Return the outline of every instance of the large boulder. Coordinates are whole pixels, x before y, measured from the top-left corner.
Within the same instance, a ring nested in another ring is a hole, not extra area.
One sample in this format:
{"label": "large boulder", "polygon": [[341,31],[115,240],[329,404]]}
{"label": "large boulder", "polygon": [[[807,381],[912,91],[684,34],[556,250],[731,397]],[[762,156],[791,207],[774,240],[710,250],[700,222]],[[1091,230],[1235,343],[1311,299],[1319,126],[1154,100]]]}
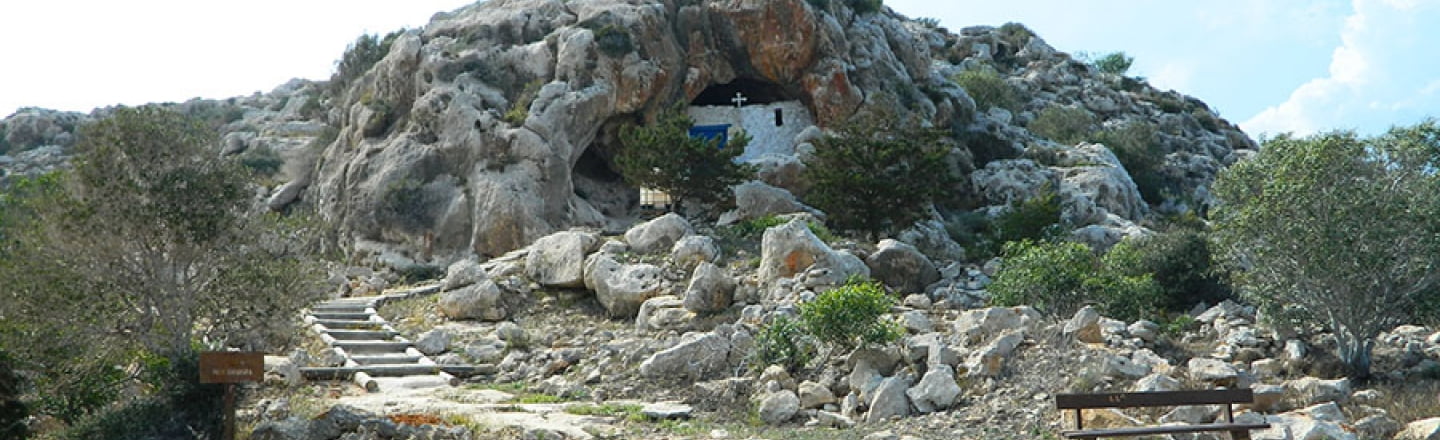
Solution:
{"label": "large boulder", "polygon": [[956,401],[962,390],[957,384],[953,369],[946,364],[931,365],[919,383],[907,390],[906,394],[919,412],[928,413],[948,409]]}
{"label": "large boulder", "polygon": [[634,251],[645,253],[650,253],[668,250],[683,237],[694,233],[690,223],[678,214],[669,213],[667,214],[637,225],[629,229],[625,234],[625,240]]}
{"label": "large boulder", "polygon": [[720,254],[720,248],[712,237],[701,235],[691,235],[682,238],[672,247],[670,257],[673,262],[681,268],[690,269],[702,263],[708,262],[712,263],[718,261]]}
{"label": "large boulder", "polygon": [[833,250],[815,235],[804,220],[795,218],[785,224],[767,229],[762,236],[761,253],[761,263],[759,273],[760,280],[766,282],[795,275],[813,267],[827,269],[830,277],[842,281],[854,275],[869,277],[870,270],[856,257],[848,253]]}
{"label": "large boulder", "polygon": [[906,394],[908,386],[907,382],[901,377],[889,377],[880,381],[869,402],[869,411],[866,415],[866,421],[872,423],[885,421],[893,417],[903,417],[910,414],[910,405]]}
{"label": "large boulder", "polygon": [[526,275],[542,285],[549,287],[576,288],[584,286],[584,269],[587,255],[596,250],[600,242],[598,234],[574,231],[564,231],[543,237],[531,245],[526,260]]}
{"label": "large boulder", "polygon": [[443,290],[453,290],[460,287],[469,286],[488,278],[488,276],[484,269],[474,260],[468,258],[457,261],[449,266],[446,271],[446,275],[441,286]]}
{"label": "large boulder", "polygon": [[865,261],[873,277],[892,289],[904,293],[923,292],[926,287],[940,279],[940,274],[933,263],[913,246],[893,239],[885,239],[879,243],[877,251],[871,254]]}
{"label": "large boulder", "polygon": [[438,308],[442,314],[452,319],[477,319],[489,321],[498,321],[504,319],[507,315],[507,311],[501,302],[503,291],[493,280],[487,279],[478,283],[455,290],[442,293],[438,301]]}
{"label": "large boulder", "polygon": [[644,301],[658,295],[662,286],[663,271],[658,267],[650,264],[622,264],[609,255],[596,253],[586,261],[584,281],[587,288],[593,290],[601,304],[609,313],[611,317],[628,319],[634,317]]}
{"label": "large boulder", "polygon": [[777,425],[789,420],[797,414],[801,407],[801,401],[794,391],[784,389],[763,394],[758,400],[758,413],[761,420],[770,425]]}
{"label": "large boulder", "polygon": [[1397,440],[1440,440],[1440,417],[1418,420],[1410,423],[1394,438]]}
{"label": "large boulder", "polygon": [[1043,318],[1037,311],[1026,306],[1009,308],[997,307],[964,311],[954,323],[954,333],[964,345],[976,345],[988,341],[994,336],[1013,330],[1023,330],[1039,324]]}
{"label": "large boulder", "polygon": [[705,333],[687,333],[679,344],[668,349],[655,353],[640,364],[640,375],[649,378],[662,378],[669,379],[682,378],[694,381],[712,379],[730,370],[728,359],[731,346],[730,339],[714,332]]}
{"label": "large boulder", "polygon": [[735,280],[722,269],[712,263],[706,262],[696,267],[684,295],[684,308],[699,313],[711,313],[725,310],[730,307],[736,286]]}
{"label": "large boulder", "polygon": [[1189,378],[1194,381],[1212,384],[1216,386],[1233,387],[1239,379],[1239,371],[1231,365],[1218,359],[1196,357],[1191,359],[1187,364]]}
{"label": "large boulder", "polygon": [[819,214],[817,210],[803,204],[789,191],[758,181],[750,181],[733,187],[736,209],[723,215],[718,223],[727,224],[776,215],[804,212],[814,214]]}

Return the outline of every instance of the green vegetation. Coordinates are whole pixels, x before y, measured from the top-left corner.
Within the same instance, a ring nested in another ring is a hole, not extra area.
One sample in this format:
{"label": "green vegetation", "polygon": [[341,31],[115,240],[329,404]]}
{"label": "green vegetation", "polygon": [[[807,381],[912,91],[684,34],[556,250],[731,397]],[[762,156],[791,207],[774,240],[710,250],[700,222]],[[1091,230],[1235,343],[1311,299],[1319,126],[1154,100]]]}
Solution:
{"label": "green vegetation", "polygon": [[1076,107],[1052,106],[1044,109],[1031,121],[1027,127],[1033,133],[1063,144],[1074,145],[1086,140],[1095,121],[1094,116],[1084,109]]}
{"label": "green vegetation", "polygon": [[22,439],[28,437],[28,429],[25,423],[29,413],[27,405],[21,400],[22,390],[22,380],[15,370],[15,363],[5,351],[0,350],[0,438]]}
{"label": "green vegetation", "polygon": [[623,127],[620,132],[621,150],[616,156],[616,164],[625,180],[632,185],[660,190],[669,194],[673,201],[673,209],[680,211],[683,203],[693,200],[709,206],[729,197],[731,187],[742,182],[753,174],[750,167],[735,163],[734,158],[741,155],[750,138],[744,134],[732,137],[724,148],[718,148],[718,139],[712,140],[690,137],[688,133],[693,122],[679,106],[659,115],[654,124],[645,127],[631,126]]}
{"label": "green vegetation", "polygon": [[1363,138],[1348,132],[1334,132],[1302,137],[1284,135],[1264,142],[1259,154],[1220,173],[1213,190],[1220,202],[1214,214],[1219,255],[1235,272],[1233,277],[1242,297],[1260,306],[1276,323],[1324,327],[1335,335],[1338,358],[1348,366],[1350,377],[1363,380],[1370,375],[1372,347],[1378,334],[1415,319],[1416,305],[1437,294],[1440,272],[1440,221],[1440,177],[1435,173],[1440,160],[1440,125],[1432,119],[1414,126],[1394,128],[1385,135]]}
{"label": "green vegetation", "polygon": [[235,161],[215,158],[214,137],[200,122],[158,107],[120,108],[109,117],[81,128],[73,170],[16,183],[0,200],[0,280],[1,345],[28,371],[38,372],[31,380],[37,414],[53,416],[71,425],[72,438],[125,438],[168,435],[178,432],[210,432],[217,424],[218,387],[195,384],[197,350],[230,346],[269,348],[294,336],[294,313],[323,293],[312,286],[311,266],[294,251],[304,231],[288,231],[272,217],[247,216],[252,197],[245,168]]}
{"label": "green vegetation", "polygon": [[[750,239],[759,238],[767,229],[785,224],[789,220],[775,215],[768,215],[763,217],[742,221],[725,228],[724,233],[731,236]],[[808,229],[824,242],[831,243],[840,239],[823,224],[815,221],[806,221]]]}
{"label": "green vegetation", "polygon": [[629,30],[615,24],[607,24],[594,31],[595,36],[595,40],[601,52],[609,56],[618,58],[634,51],[635,49]]}
{"label": "green vegetation", "polygon": [[1113,266],[1118,262],[1098,257],[1087,245],[1071,242],[1036,242],[1028,241],[1006,243],[1004,251],[1006,266],[996,277],[990,288],[993,303],[1002,306],[1029,305],[1055,316],[1068,316],[1086,304],[1095,304],[1105,316],[1128,321],[1152,316],[1160,307],[1162,291],[1149,274],[1129,275],[1124,272],[1125,268]]}
{"label": "green vegetation", "polygon": [[416,179],[407,177],[393,181],[386,186],[380,197],[380,203],[376,213],[377,218],[383,224],[394,225],[405,231],[415,233],[425,230],[433,225],[436,215],[435,208],[441,201],[439,197],[427,189],[425,184]]}
{"label": "green vegetation", "polygon": [[904,229],[926,215],[926,209],[946,191],[956,179],[946,162],[950,150],[944,142],[945,131],[922,127],[914,121],[902,124],[889,115],[862,115],[839,127],[839,135],[828,135],[816,141],[815,155],[808,163],[803,177],[815,185],[804,197],[805,202],[820,209],[829,215],[827,223],[842,231],[865,232],[872,241],[887,231]]}
{"label": "green vegetation", "polygon": [[252,148],[239,155],[240,164],[257,176],[264,177],[273,176],[278,172],[285,162],[283,158],[269,146],[261,146]]}
{"label": "green vegetation", "polygon": [[1101,143],[1111,150],[1135,182],[1143,199],[1152,204],[1158,204],[1164,202],[1167,185],[1160,171],[1164,163],[1164,154],[1157,140],[1155,126],[1147,121],[1132,121],[1119,127],[1102,130],[1092,137],[1092,142]]}
{"label": "green vegetation", "polygon": [[1013,87],[1011,86],[993,70],[985,69],[977,70],[968,70],[955,75],[952,80],[966,90],[967,94],[973,98],[979,111],[985,111],[993,107],[1003,108],[1015,112],[1021,105]]}
{"label": "green vegetation", "polygon": [[896,340],[904,334],[896,323],[882,319],[896,302],[877,281],[852,279],[843,286],[818,294],[814,300],[801,304],[799,308],[800,321],[806,331],[823,343],[844,349],[850,349],[868,344],[885,344]]}
{"label": "green vegetation", "polygon": [[1151,275],[1163,293],[1160,307],[1170,311],[1182,312],[1198,303],[1216,304],[1230,297],[1229,289],[1223,284],[1217,270],[1211,266],[1211,246],[1204,231],[1199,229],[1183,228],[1168,232],[1127,239],[1114,246],[1104,257],[1105,265],[1116,269],[1129,276]]}
{"label": "green vegetation", "polygon": [[581,404],[565,406],[564,412],[575,415],[590,416],[622,417],[629,419],[641,417],[641,412],[642,406],[637,404],[625,404],[611,403],[610,402],[599,404]]}
{"label": "green vegetation", "polygon": [[359,37],[348,47],[336,65],[336,71],[332,76],[328,84],[328,90],[332,96],[338,96],[349,88],[351,84],[387,55],[394,41],[401,35],[404,31],[393,31],[382,38],[377,35],[366,34]]}
{"label": "green vegetation", "polygon": [[951,238],[964,247],[969,258],[982,260],[999,255],[1005,243],[1027,240],[1040,241],[1059,236],[1063,231],[1062,207],[1056,194],[1047,185],[1031,198],[1015,201],[1010,208],[992,219],[983,212],[965,212],[951,216],[946,225],[947,231]]}
{"label": "green vegetation", "polygon": [[830,0],[806,0],[812,7],[823,10],[828,10],[830,4]]}
{"label": "green vegetation", "polygon": [[814,342],[800,322],[785,316],[779,316],[760,330],[756,336],[750,363],[752,367],[758,370],[773,365],[780,365],[793,372],[805,367],[815,355]]}
{"label": "green vegetation", "polygon": [[1001,41],[1015,47],[1023,47],[1029,40],[1035,36],[1034,32],[1030,30],[1022,24],[1015,22],[1009,22],[1004,24],[997,29]]}
{"label": "green vegetation", "polygon": [[1102,56],[1090,62],[1100,73],[1119,75],[1124,75],[1133,64],[1134,58],[1128,56],[1122,51],[1117,51]]}
{"label": "green vegetation", "polygon": [[503,117],[506,122],[515,125],[522,125],[529,115],[529,107],[537,97],[541,87],[545,83],[541,80],[535,80],[526,84],[521,92],[515,100],[511,108]]}

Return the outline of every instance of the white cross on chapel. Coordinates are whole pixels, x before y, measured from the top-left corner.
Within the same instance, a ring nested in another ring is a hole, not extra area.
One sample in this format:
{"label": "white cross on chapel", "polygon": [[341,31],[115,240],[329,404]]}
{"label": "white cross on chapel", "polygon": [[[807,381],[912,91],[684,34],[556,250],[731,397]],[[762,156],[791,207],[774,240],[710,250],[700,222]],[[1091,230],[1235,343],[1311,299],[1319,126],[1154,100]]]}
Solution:
{"label": "white cross on chapel", "polygon": [[735,104],[737,108],[741,108],[745,102],[749,99],[745,97],[739,92],[737,92],[735,96],[731,101]]}

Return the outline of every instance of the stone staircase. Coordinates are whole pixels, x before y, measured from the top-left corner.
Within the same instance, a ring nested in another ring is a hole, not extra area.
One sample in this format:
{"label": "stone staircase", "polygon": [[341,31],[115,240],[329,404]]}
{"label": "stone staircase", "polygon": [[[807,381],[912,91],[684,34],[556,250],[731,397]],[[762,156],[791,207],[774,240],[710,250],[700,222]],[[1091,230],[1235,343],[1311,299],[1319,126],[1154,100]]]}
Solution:
{"label": "stone staircase", "polygon": [[306,380],[351,380],[371,393],[379,392],[381,382],[376,377],[437,376],[443,382],[452,386],[459,385],[461,378],[482,374],[495,374],[495,365],[440,365],[419,351],[376,312],[382,303],[422,295],[434,294],[440,290],[437,284],[400,292],[368,297],[338,298],[312,306],[306,313],[303,320],[327,345],[346,361],[340,367],[305,367],[298,369]]}

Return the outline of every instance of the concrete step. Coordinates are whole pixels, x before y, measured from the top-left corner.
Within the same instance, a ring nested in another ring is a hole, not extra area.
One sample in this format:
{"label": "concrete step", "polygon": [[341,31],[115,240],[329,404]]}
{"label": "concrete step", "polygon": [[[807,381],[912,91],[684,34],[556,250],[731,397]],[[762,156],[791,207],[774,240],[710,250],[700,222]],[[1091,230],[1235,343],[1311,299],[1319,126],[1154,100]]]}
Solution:
{"label": "concrete step", "polygon": [[338,340],[348,341],[359,340],[388,340],[399,333],[383,330],[363,330],[341,329],[329,329],[326,333]]}
{"label": "concrete step", "polygon": [[324,319],[318,319],[314,322],[330,329],[379,329],[384,324],[379,322],[366,320],[346,320]]}
{"label": "concrete step", "polygon": [[312,311],[311,316],[324,320],[366,320],[370,318],[370,314],[362,312],[322,312]]}
{"label": "concrete step", "polygon": [[312,312],[333,313],[363,313],[372,306],[365,304],[346,305],[326,304],[321,304],[311,308]]}
{"label": "concrete step", "polygon": [[349,358],[362,365],[393,365],[418,364],[422,357],[417,356],[390,354],[383,354],[381,355],[353,355]]}
{"label": "concrete step", "polygon": [[407,349],[413,345],[409,342],[384,341],[372,340],[364,340],[362,341],[336,341],[333,345],[337,347],[353,353],[404,353]]}

